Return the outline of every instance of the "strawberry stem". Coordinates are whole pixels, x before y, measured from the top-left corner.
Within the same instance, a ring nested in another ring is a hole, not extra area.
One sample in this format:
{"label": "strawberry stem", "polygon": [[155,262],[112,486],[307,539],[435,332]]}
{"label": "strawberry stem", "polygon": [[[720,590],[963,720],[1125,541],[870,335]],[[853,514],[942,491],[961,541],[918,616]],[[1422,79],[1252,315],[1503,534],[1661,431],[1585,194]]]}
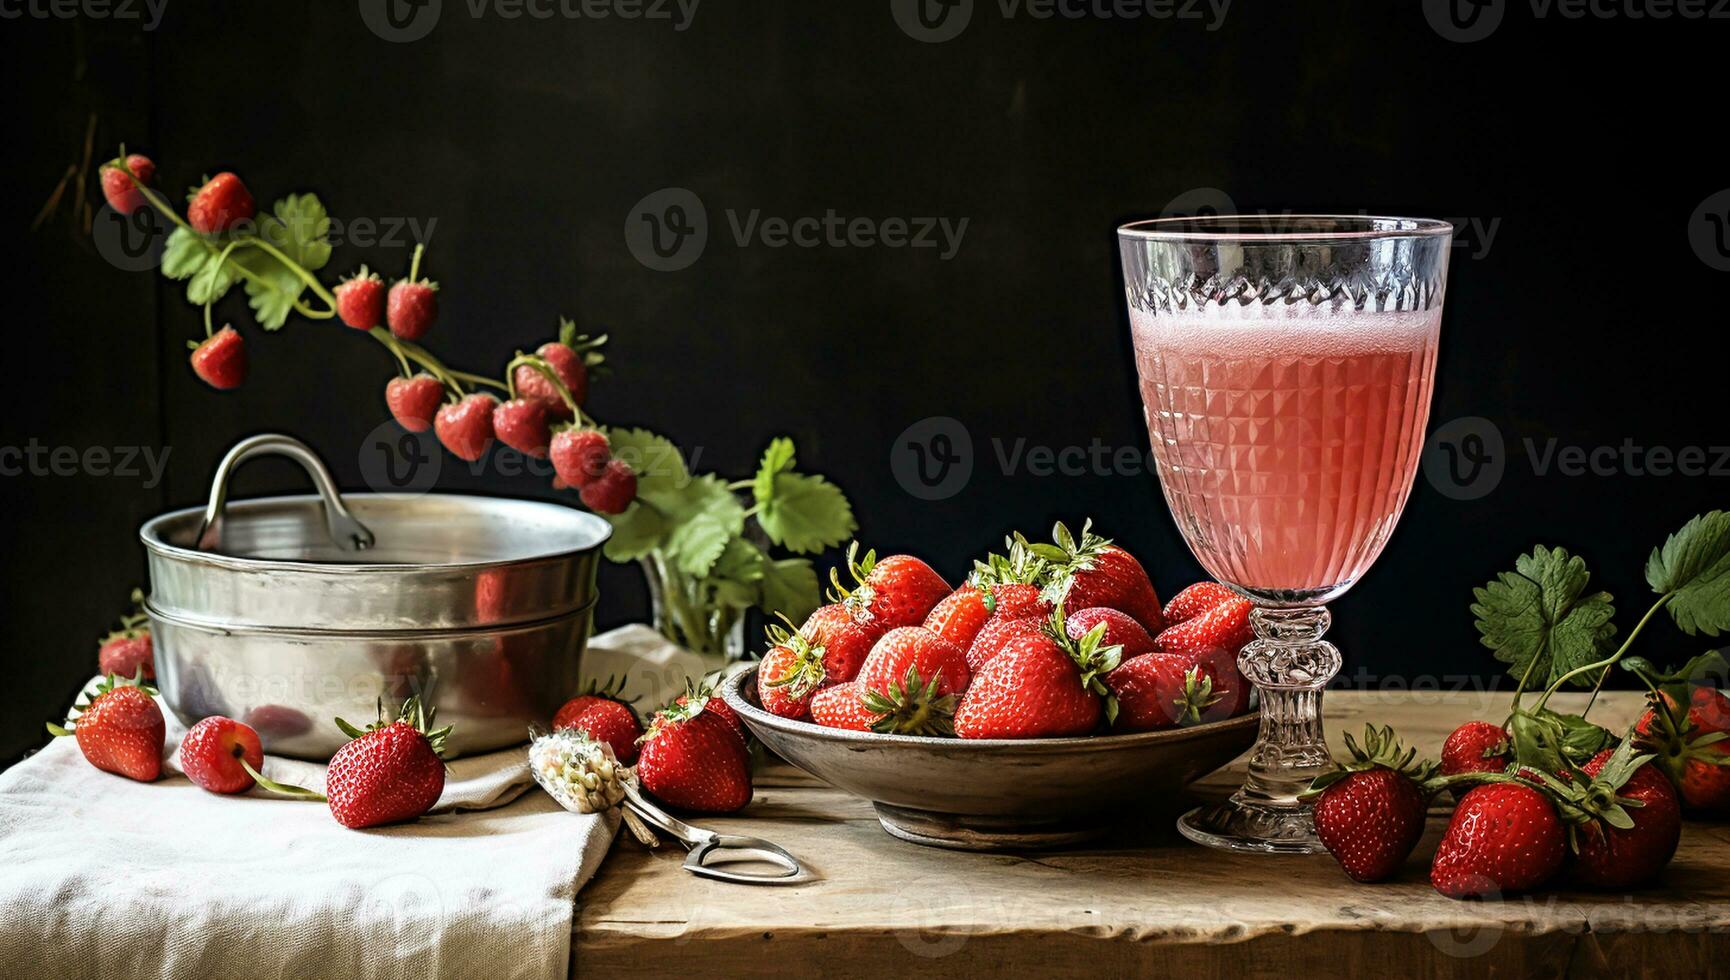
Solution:
{"label": "strawberry stem", "polygon": [[268,778],[248,763],[244,758],[239,758],[241,764],[247,773],[254,779],[258,786],[272,792],[292,797],[323,802],[328,799],[324,795],[302,787],[279,783]]}
{"label": "strawberry stem", "polygon": [[418,281],[418,273],[419,267],[424,251],[424,243],[417,242],[412,256],[410,269],[408,279],[410,283]]}
{"label": "strawberry stem", "polygon": [[[1663,594],[1644,615],[1615,652],[1605,659],[1570,670],[1554,681],[1546,688],[1534,711],[1541,711],[1550,697],[1564,684],[1573,678],[1601,668],[1606,672],[1624,656],[1644,628],[1657,612],[1665,607],[1676,593],[1672,591]],[[1516,709],[1518,699],[1516,695]]]}

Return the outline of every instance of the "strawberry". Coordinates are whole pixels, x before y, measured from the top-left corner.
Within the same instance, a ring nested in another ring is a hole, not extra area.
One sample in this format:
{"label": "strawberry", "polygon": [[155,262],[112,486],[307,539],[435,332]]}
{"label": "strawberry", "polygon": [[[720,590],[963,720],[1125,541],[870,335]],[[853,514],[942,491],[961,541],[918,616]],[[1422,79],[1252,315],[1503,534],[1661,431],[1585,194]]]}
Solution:
{"label": "strawberry", "polygon": [[220,172],[192,192],[187,213],[188,223],[199,233],[209,235],[220,233],[252,219],[255,213],[254,199],[238,176],[230,172]]}
{"label": "strawberry", "polygon": [[966,651],[966,660],[970,671],[978,672],[1012,643],[1023,635],[1040,631],[1050,616],[1030,615],[1014,617],[1004,615],[1000,605],[1000,612],[992,617],[981,630]]}
{"label": "strawberry", "polygon": [[575,729],[612,747],[616,759],[627,766],[634,764],[638,753],[637,742],[644,730],[633,709],[618,698],[619,687],[610,682],[600,685],[591,685],[588,691],[567,701],[553,717],[552,726],[554,730]]}
{"label": "strawberry", "polygon": [[753,797],[748,752],[726,720],[717,713],[674,704],[659,712],[642,740],[636,775],[644,788],[663,803],[679,809],[702,813],[730,813],[745,807]]}
{"label": "strawberry", "polygon": [[1103,677],[1118,666],[1122,648],[1102,644],[1107,625],[1099,623],[1079,640],[1070,640],[1060,608],[1048,628],[1018,636],[980,670],[963,697],[954,717],[955,734],[963,738],[1030,738],[1086,735],[1098,727],[1102,716],[1116,713]]}
{"label": "strawberry", "polygon": [[118,213],[129,214],[146,206],[147,200],[143,193],[128,175],[128,170],[139,184],[150,185],[154,183],[155,169],[153,161],[140,154],[130,154],[125,157],[123,162],[119,159],[103,164],[100,169],[100,182],[103,194],[109,206]]}
{"label": "strawberry", "polygon": [[250,765],[254,772],[263,768],[263,754],[260,740],[255,730],[239,721],[221,716],[209,716],[191,727],[180,743],[179,758],[181,768],[190,781],[208,791],[221,794],[235,794],[247,791],[255,785],[255,780],[245,767]]}
{"label": "strawberry", "polygon": [[435,414],[434,428],[438,439],[449,451],[460,458],[472,462],[481,459],[494,436],[493,413],[498,401],[490,395],[479,393],[470,393],[457,402],[444,405]]}
{"label": "strawberry", "polygon": [[396,719],[387,721],[381,700],[378,720],[363,731],[338,718],[336,723],[352,740],[337,751],[328,764],[326,779],[327,803],[334,818],[345,827],[356,829],[415,819],[433,808],[443,791],[446,771],[440,756],[450,727],[429,731],[433,715],[416,696],[406,699]]}
{"label": "strawberry", "polygon": [[98,660],[99,674],[125,677],[138,677],[144,681],[151,681],[155,679],[152,636],[148,627],[122,625],[123,629],[108,634],[99,644]]}
{"label": "strawberry", "polygon": [[1135,657],[1154,652],[1157,648],[1153,639],[1137,621],[1126,613],[1106,607],[1095,607],[1080,610],[1066,616],[1068,634],[1071,639],[1079,639],[1100,623],[1105,623],[1104,644],[1122,647],[1122,658],[1126,661]]}
{"label": "strawberry", "polygon": [[401,339],[417,341],[429,331],[437,315],[437,284],[427,279],[398,280],[390,287],[387,299],[386,321],[392,334]]}
{"label": "strawberry", "polygon": [[1053,576],[1046,590],[1046,599],[1072,609],[1106,606],[1127,613],[1139,622],[1150,635],[1157,635],[1164,625],[1159,599],[1149,578],[1140,563],[1124,549],[1091,532],[1091,521],[1084,525],[1081,540],[1077,542],[1064,524],[1059,523],[1054,526],[1054,544],[1025,545],[1037,556],[1052,565]]}
{"label": "strawberry", "polygon": [[1622,890],[1655,879],[1675,854],[1681,833],[1681,810],[1676,791],[1659,767],[1650,763],[1648,756],[1635,756],[1630,742],[1616,750],[1601,750],[1581,770],[1594,781],[1579,797],[1599,803],[1595,817],[1576,828],[1571,876],[1585,886]]}
{"label": "strawberry", "polygon": [[190,359],[191,366],[199,378],[218,390],[229,390],[237,387],[245,380],[248,370],[248,360],[243,338],[232,326],[226,325],[217,332],[194,346]]}
{"label": "strawberry", "polygon": [[[536,350],[535,355],[543,360],[569,392],[574,402],[579,406],[585,404],[587,391],[587,368],[581,354],[566,344],[554,341],[546,343]],[[514,384],[521,397],[535,399],[545,403],[550,417],[556,420],[567,421],[574,418],[572,411],[551,380],[530,364],[519,364],[513,372]]]}
{"label": "strawberry", "polygon": [[1494,897],[1537,887],[1551,879],[1562,867],[1566,849],[1564,828],[1550,797],[1524,783],[1496,782],[1474,787],[1461,798],[1434,856],[1429,879],[1438,892],[1451,898]]}
{"label": "strawberry", "polygon": [[1302,798],[1313,803],[1313,816],[1318,837],[1349,877],[1360,882],[1376,882],[1392,876],[1404,863],[1424,833],[1428,798],[1419,783],[1434,773],[1433,763],[1414,764],[1415,750],[1403,750],[1391,728],[1366,725],[1362,747],[1347,735],[1346,740],[1354,760],[1315,779]]}
{"label": "strawberry", "polygon": [[1039,586],[1029,583],[1003,583],[992,587],[992,594],[995,601],[994,617],[1017,619],[1032,617],[1043,620],[1051,616],[1054,607],[1044,597]]}
{"label": "strawberry", "polygon": [[517,398],[499,404],[493,413],[493,429],[500,441],[526,455],[536,458],[547,458],[552,435],[546,405],[542,401],[524,398]]}
{"label": "strawberry", "polygon": [[1513,757],[1512,746],[1507,732],[1501,726],[1481,721],[1471,721],[1455,729],[1444,742],[1440,763],[1440,774],[1448,776],[1472,772],[1502,772]]}
{"label": "strawberry", "polygon": [[967,650],[993,616],[1001,614],[1009,617],[1048,616],[1051,610],[1041,597],[1038,585],[1034,584],[1045,572],[1045,565],[1022,545],[1011,540],[1007,555],[992,554],[977,563],[968,581],[937,604],[922,624]]}
{"label": "strawberry", "polygon": [[386,404],[394,419],[405,429],[412,432],[425,432],[432,427],[434,418],[444,398],[444,384],[431,375],[423,372],[408,378],[397,377],[388,382],[385,393]]}
{"label": "strawberry", "polygon": [[601,514],[619,514],[624,512],[636,498],[638,478],[631,465],[617,458],[608,461],[599,477],[579,489],[579,496],[585,506]]}
{"label": "strawberry", "polygon": [[858,675],[862,698],[872,711],[881,716],[877,730],[906,734],[950,734],[956,696],[966,690],[971,680],[964,651],[941,636],[923,627],[900,627],[884,633],[873,646]]}
{"label": "strawberry", "polygon": [[596,480],[603,474],[611,457],[610,441],[603,432],[592,428],[566,428],[557,432],[552,436],[549,453],[555,472],[566,485],[580,490]]}
{"label": "strawberry", "polygon": [[1642,749],[1656,754],[1656,762],[1674,783],[1684,806],[1691,810],[1718,813],[1730,812],[1730,742],[1724,733],[1730,729],[1730,702],[1715,688],[1696,686],[1689,692],[1689,709],[1683,712],[1675,695],[1648,696],[1649,707],[1636,724],[1636,739]]}
{"label": "strawberry", "polygon": [[799,630],[813,646],[821,648],[825,684],[850,682],[857,678],[867,657],[881,634],[856,622],[843,603],[831,603],[820,607],[809,616]]}
{"label": "strawberry", "polygon": [[1161,651],[1184,654],[1197,658],[1216,651],[1222,651],[1234,657],[1254,636],[1248,620],[1253,604],[1239,597],[1234,597],[1213,608],[1160,631],[1154,639]]}
{"label": "strawberry", "polygon": [[[819,655],[814,652],[802,636],[780,632],[779,636],[785,642],[775,642],[762,656],[757,674],[758,696],[763,708],[773,714],[792,719],[802,719],[808,715],[812,696],[818,688],[822,674]],[[776,637],[777,628],[770,626],[771,636]]]}
{"label": "strawberry", "polygon": [[856,681],[833,686],[818,692],[813,698],[810,706],[811,720],[821,726],[857,731],[871,731],[881,717],[868,709],[864,704],[861,689]]}
{"label": "strawberry", "polygon": [[674,704],[691,712],[706,711],[720,718],[737,737],[742,745],[749,747],[750,733],[743,721],[728,703],[715,692],[714,688],[707,683],[698,684],[687,679],[686,692],[675,699]]}
{"label": "strawberry", "polygon": [[[1131,656],[1105,675],[1104,682],[1118,704],[1111,722],[1114,730],[1135,732],[1198,724],[1232,717],[1247,705],[1247,686],[1233,671],[1223,671],[1219,665],[1199,665],[1183,655],[1154,652]],[[1103,642],[1110,644],[1109,631]]]}
{"label": "strawberry", "polygon": [[144,782],[154,781],[160,774],[166,727],[161,710],[153,698],[155,690],[110,673],[97,687],[95,696],[87,703],[76,706],[79,712],[70,729],[50,724],[47,729],[56,736],[75,735],[80,750],[95,768]]}
{"label": "strawberry", "polygon": [[991,616],[991,610],[995,603],[988,590],[970,582],[957,589],[938,603],[927,616],[922,625],[963,649],[969,646]]}
{"label": "strawberry", "polygon": [[1166,628],[1209,611],[1226,602],[1243,597],[1230,588],[1212,580],[1205,580],[1188,586],[1175,595],[1163,609],[1163,618]]}
{"label": "strawberry", "polygon": [[862,560],[857,558],[858,542],[852,542],[847,551],[847,566],[857,584],[850,590],[841,584],[839,569],[831,569],[832,600],[845,602],[856,620],[884,631],[919,625],[937,604],[953,590],[926,562],[909,555],[891,555],[878,562],[874,549],[866,552]]}
{"label": "strawberry", "polygon": [[344,325],[361,330],[369,330],[382,324],[385,318],[386,290],[384,281],[376,274],[369,272],[364,264],[353,277],[344,280],[335,287],[336,311]]}

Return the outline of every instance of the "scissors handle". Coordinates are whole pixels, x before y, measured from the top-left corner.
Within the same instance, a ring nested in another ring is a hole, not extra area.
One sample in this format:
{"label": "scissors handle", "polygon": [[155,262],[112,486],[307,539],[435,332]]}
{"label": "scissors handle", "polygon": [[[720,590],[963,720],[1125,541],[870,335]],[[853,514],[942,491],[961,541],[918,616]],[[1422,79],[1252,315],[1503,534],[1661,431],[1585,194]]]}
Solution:
{"label": "scissors handle", "polygon": [[[720,834],[690,825],[670,815],[642,796],[634,782],[625,782],[625,804],[640,818],[680,841],[689,852],[683,866],[693,874],[715,880],[749,884],[786,883],[801,876],[803,869],[797,859],[778,845],[755,837]],[[754,872],[730,868],[725,865],[738,860],[752,861],[774,865],[776,870],[768,872]]]}

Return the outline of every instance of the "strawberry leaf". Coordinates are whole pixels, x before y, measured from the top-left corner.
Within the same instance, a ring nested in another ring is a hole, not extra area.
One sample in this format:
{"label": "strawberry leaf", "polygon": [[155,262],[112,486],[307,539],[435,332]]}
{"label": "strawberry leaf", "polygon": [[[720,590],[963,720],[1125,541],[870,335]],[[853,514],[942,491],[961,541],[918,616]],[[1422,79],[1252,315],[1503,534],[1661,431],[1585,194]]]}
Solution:
{"label": "strawberry leaf", "polygon": [[735,495],[719,477],[709,474],[691,481],[668,508],[672,521],[664,547],[676,567],[685,574],[697,578],[707,576],[726,548],[728,541],[742,532],[745,515],[743,506]]}
{"label": "strawberry leaf", "polygon": [[[1613,602],[1608,592],[1586,593],[1590,575],[1584,560],[1560,548],[1536,547],[1531,554],[1518,557],[1515,572],[1503,572],[1485,586],[1472,591],[1477,601],[1471,606],[1481,643],[1510,668],[1508,673],[1532,686],[1545,686],[1574,669],[1600,660],[1615,633]],[[1596,679],[1588,674],[1573,679],[1576,684],[1587,686]]]}
{"label": "strawberry leaf", "polygon": [[[258,220],[256,238],[272,246],[309,271],[316,271],[328,263],[331,252],[328,236],[330,222],[324,207],[313,194],[288,196],[276,202],[271,212]],[[276,330],[284,325],[305,288],[303,281],[277,258],[260,248],[249,248],[235,253],[232,260],[246,267],[255,277],[246,279],[245,288],[257,321],[267,330]]]}
{"label": "strawberry leaf", "polygon": [[817,607],[820,597],[820,587],[815,568],[808,558],[791,558],[764,562],[761,583],[761,595],[759,606],[767,611],[779,612],[796,622],[802,622]]}
{"label": "strawberry leaf", "polygon": [[753,480],[753,494],[755,500],[760,506],[775,496],[776,477],[792,470],[796,460],[795,446],[791,439],[781,437],[772,440],[764,452]]}
{"label": "strawberry leaf", "polygon": [[708,574],[706,581],[718,604],[737,609],[749,608],[758,604],[762,585],[766,572],[767,558],[760,549],[742,537],[729,538],[722,553]]}
{"label": "strawberry leaf", "polygon": [[218,262],[216,256],[209,256],[209,260],[204,263],[188,282],[186,293],[188,301],[193,304],[201,306],[219,301],[232,286],[238,274],[234,271],[229,262]]}
{"label": "strawberry leaf", "polygon": [[609,560],[622,563],[642,558],[654,551],[666,534],[666,524],[659,511],[639,500],[634,502],[620,515],[601,515],[611,524],[613,531],[603,549],[605,555]]}
{"label": "strawberry leaf", "polygon": [[1704,634],[1715,637],[1722,631],[1730,630],[1730,513],[1715,511],[1692,519],[1650,555],[1646,570],[1647,583],[1659,594],[1673,593],[1667,608],[1677,626],[1690,635]]}
{"label": "strawberry leaf", "polygon": [[165,245],[160,270],[165,277],[177,280],[189,280],[214,258],[203,238],[186,228],[176,227],[170,235]]}

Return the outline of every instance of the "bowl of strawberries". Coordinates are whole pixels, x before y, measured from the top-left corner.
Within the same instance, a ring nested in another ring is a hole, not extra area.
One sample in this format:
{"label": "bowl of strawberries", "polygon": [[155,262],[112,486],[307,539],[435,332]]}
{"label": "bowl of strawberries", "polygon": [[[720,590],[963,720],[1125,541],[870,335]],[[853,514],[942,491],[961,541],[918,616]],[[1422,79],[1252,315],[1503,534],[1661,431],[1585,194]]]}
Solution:
{"label": "bowl of strawberries", "polygon": [[730,676],[721,694],[763,745],[814,776],[871,801],[886,832],[917,844],[979,850],[1055,847],[1084,841],[1109,830],[1118,815],[1147,812],[1134,804],[1172,797],[1188,783],[1234,759],[1254,741],[1258,720],[1248,713],[1251,687],[1236,669],[1236,653],[1250,638],[1248,601],[1215,582],[1196,583],[1162,606],[1140,561],[1086,526],[1078,538],[1059,523],[1049,544],[1011,536],[1005,552],[979,561],[958,589],[916,556],[848,553],[851,586],[834,576],[833,600],[797,626],[771,627],[768,647],[755,667]]}

